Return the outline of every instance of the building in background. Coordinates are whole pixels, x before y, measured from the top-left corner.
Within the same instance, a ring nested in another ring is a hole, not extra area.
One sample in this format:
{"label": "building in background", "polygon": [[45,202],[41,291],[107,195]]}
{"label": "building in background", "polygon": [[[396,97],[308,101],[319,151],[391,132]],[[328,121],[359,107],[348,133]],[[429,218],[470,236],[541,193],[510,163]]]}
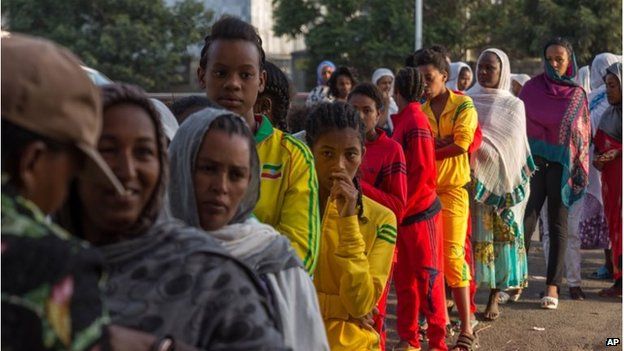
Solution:
{"label": "building in background", "polygon": [[[215,20],[226,14],[238,17],[256,27],[262,40],[267,59],[282,69],[293,82],[295,89],[299,91],[305,90],[305,75],[301,66],[297,61],[304,58],[305,46],[303,36],[293,40],[289,38],[276,36],[273,30],[274,22],[272,0],[201,0],[204,4],[205,8],[213,11]],[[195,75],[195,71],[198,63],[201,47],[190,47],[189,50],[193,57],[189,65],[189,83],[191,89],[196,90],[197,86]],[[165,0],[169,4],[174,4],[178,0]]]}

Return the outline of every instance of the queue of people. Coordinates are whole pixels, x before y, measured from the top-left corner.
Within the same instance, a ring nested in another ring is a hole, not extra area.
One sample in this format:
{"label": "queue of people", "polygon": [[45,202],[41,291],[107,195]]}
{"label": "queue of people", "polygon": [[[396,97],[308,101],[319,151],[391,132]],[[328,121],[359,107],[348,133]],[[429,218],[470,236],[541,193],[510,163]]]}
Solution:
{"label": "queue of people", "polygon": [[[2,103],[2,343],[16,350],[421,350],[425,341],[429,350],[475,350],[475,292],[480,286],[490,291],[484,318],[493,322],[501,315],[501,303],[518,300],[528,284],[527,253],[541,214],[547,234],[547,280],[539,308],[557,310],[564,275],[573,298],[580,298],[580,248],[607,248],[605,270],[612,273],[615,284],[599,293],[604,296],[621,298],[622,240],[621,146],[622,130],[621,58],[607,53],[598,55],[591,66],[579,71],[571,44],[560,37],[546,43],[543,52],[544,72],[532,78],[511,73],[510,59],[504,51],[492,47],[481,52],[474,69],[462,62],[451,62],[444,47],[436,46],[410,53],[401,69],[377,68],[369,82],[360,82],[356,70],[324,60],[317,68],[317,85],[302,108],[291,108],[289,78],[266,57],[256,28],[235,17],[223,17],[214,24],[204,41],[196,77],[206,97],[183,98],[168,106],[150,99],[141,88],[120,82],[96,88],[81,69],[78,57],[48,40],[3,32]],[[398,345],[386,345],[385,317],[391,283],[396,287]],[[459,335],[447,344],[451,327],[447,307],[451,298],[459,314]],[[571,215],[583,207],[583,216]]]}

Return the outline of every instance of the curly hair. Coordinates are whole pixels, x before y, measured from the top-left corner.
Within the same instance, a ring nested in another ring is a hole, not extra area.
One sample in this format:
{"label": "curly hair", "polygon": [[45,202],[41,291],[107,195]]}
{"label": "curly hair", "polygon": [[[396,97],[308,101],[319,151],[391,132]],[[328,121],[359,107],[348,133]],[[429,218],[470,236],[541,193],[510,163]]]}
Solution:
{"label": "curly hair", "polygon": [[361,95],[366,96],[373,100],[377,109],[377,110],[381,110],[383,106],[383,97],[381,92],[378,87],[374,84],[366,82],[367,83],[360,83],[349,93],[348,100],[355,95]]}
{"label": "curly hair", "polygon": [[448,62],[444,54],[440,50],[431,48],[423,49],[417,51],[414,55],[414,67],[431,64],[439,71],[448,75],[450,75],[450,67]]}
{"label": "curly hair", "polygon": [[423,95],[425,82],[422,78],[422,76],[416,68],[412,67],[405,67],[398,72],[395,78],[395,91],[409,102],[419,101]]}
{"label": "curly hair", "polygon": [[357,83],[357,72],[354,68],[342,66],[336,69],[332,74],[327,83],[330,90],[330,94],[337,97],[339,93],[337,85],[337,81],[339,76],[344,76],[348,77],[351,81],[354,87]]}
{"label": "curly hair", "polygon": [[254,44],[258,50],[260,58],[259,63],[259,67],[263,66],[265,62],[265,53],[262,47],[262,40],[253,26],[246,22],[238,18],[226,15],[225,15],[212,25],[211,33],[204,38],[204,44],[201,51],[199,64],[202,69],[205,69],[208,61],[208,49],[213,42],[220,39],[227,40],[241,40],[248,41]]}
{"label": "curly hair", "polygon": [[[310,112],[307,119],[306,132],[306,141],[311,149],[320,136],[332,130],[341,130],[349,128],[354,129],[358,134],[362,146],[364,148],[366,128],[357,110],[349,104],[342,102],[324,102],[315,106]],[[363,210],[362,191],[358,175],[353,180],[354,185],[358,191],[357,205],[358,211],[358,219],[362,221],[368,221],[363,215]]]}

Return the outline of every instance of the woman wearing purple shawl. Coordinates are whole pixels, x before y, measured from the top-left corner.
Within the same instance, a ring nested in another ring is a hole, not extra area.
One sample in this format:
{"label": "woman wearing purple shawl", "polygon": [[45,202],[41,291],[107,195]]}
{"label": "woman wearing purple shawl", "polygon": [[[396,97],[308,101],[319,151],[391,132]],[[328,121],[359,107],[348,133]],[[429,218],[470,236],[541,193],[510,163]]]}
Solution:
{"label": "woman wearing purple shawl", "polygon": [[550,240],[550,251],[548,255],[547,270],[546,291],[541,301],[541,307],[547,309],[556,309],[558,305],[558,287],[561,283],[564,270],[564,256],[568,232],[567,224],[568,208],[583,195],[588,181],[590,125],[586,93],[573,79],[577,73],[577,65],[571,44],[562,38],[555,38],[546,45],[544,51],[545,72],[533,78],[524,85],[519,97],[525,104],[527,123],[527,133],[532,154],[538,169],[531,181],[531,192],[524,219],[525,232],[529,234],[525,238],[527,253],[530,246],[531,237],[544,202],[548,198],[548,220]]}

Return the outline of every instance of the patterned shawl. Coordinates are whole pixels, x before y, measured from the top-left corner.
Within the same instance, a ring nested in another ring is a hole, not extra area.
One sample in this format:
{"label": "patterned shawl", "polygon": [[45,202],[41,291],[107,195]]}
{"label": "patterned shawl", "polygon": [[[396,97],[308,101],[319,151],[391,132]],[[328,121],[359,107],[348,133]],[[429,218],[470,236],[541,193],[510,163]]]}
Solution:
{"label": "patterned shawl", "polygon": [[526,83],[521,92],[519,98],[524,101],[526,112],[527,132],[533,156],[539,156],[549,161],[560,163],[563,167],[563,174],[561,182],[561,193],[563,203],[568,207],[581,198],[588,183],[590,126],[588,105],[585,91],[572,78],[576,75],[577,67],[573,52],[566,74],[561,77],[545,59],[545,47],[544,52],[545,72],[536,76]]}
{"label": "patterned shawl", "polygon": [[475,181],[475,200],[494,207],[505,221],[513,228],[517,228],[522,218],[516,218],[511,208],[528,198],[529,188],[529,179],[535,169],[526,134],[516,132],[526,130],[524,103],[508,91],[511,83],[510,65],[507,55],[499,49],[484,49],[477,62],[477,68],[479,62],[486,53],[492,53],[498,56],[501,63],[501,71],[499,84],[497,89],[485,88],[478,83],[466,93],[472,98],[478,113],[479,122],[483,135],[483,140],[481,145],[471,157],[471,167]]}

